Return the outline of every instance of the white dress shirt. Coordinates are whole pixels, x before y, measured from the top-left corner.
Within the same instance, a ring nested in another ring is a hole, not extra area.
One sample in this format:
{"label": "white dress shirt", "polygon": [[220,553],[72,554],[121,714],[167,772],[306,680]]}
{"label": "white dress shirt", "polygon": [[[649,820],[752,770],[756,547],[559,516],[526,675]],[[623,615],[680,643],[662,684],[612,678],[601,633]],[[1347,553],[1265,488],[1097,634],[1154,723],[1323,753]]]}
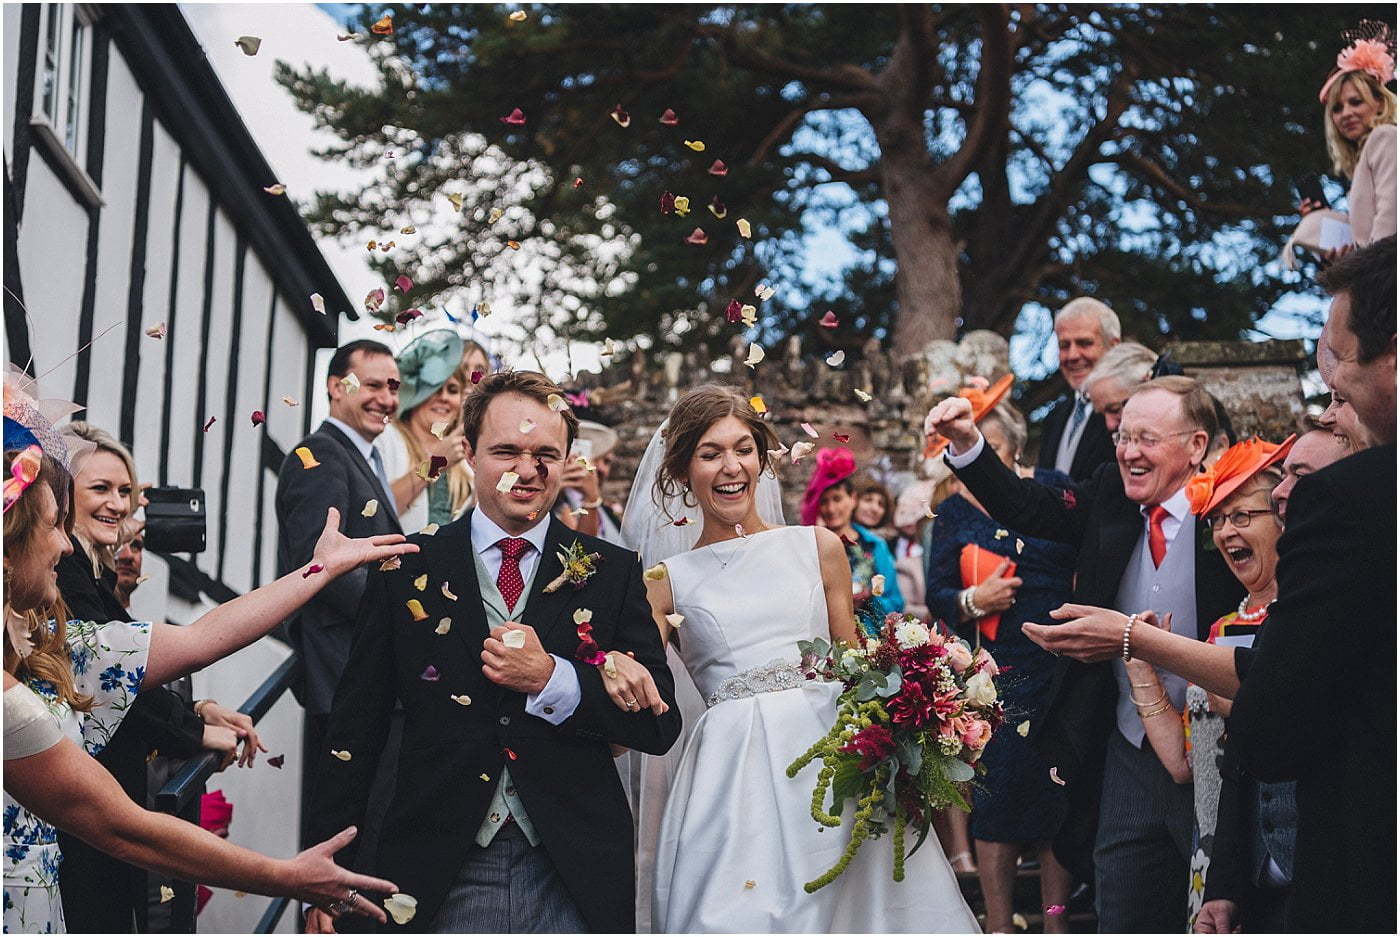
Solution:
{"label": "white dress shirt", "polygon": [[[508,534],[479,507],[471,513],[470,532],[472,546],[494,583],[499,576],[503,556],[498,545],[501,540],[515,536],[528,541],[531,546],[518,559],[522,580],[529,582],[537,571],[548,531],[550,517],[547,513],[530,529],[518,535]],[[546,685],[539,693],[527,695],[525,712],[558,726],[573,714],[581,701],[581,690],[576,673],[571,663],[556,655],[551,654],[555,664],[553,672]],[[517,609],[522,610],[529,594],[522,593],[515,607],[509,610],[513,615]]]}
{"label": "white dress shirt", "polygon": [[[1072,397],[1072,408],[1065,425],[1057,450],[1055,469],[1065,474],[1069,474],[1077,451],[1077,447],[1085,431],[1089,418],[1092,414],[1092,407],[1087,397],[1077,392]],[[1076,427],[1074,418],[1075,412],[1084,407],[1084,413]]]}
{"label": "white dress shirt", "polygon": [[378,450],[374,441],[366,440],[360,432],[339,419],[327,416],[326,421],[336,427],[350,439],[370,467],[371,473],[380,483],[389,501],[382,505],[390,516],[397,516],[396,508],[387,475],[382,472],[382,452],[380,465],[376,465],[374,455]]}

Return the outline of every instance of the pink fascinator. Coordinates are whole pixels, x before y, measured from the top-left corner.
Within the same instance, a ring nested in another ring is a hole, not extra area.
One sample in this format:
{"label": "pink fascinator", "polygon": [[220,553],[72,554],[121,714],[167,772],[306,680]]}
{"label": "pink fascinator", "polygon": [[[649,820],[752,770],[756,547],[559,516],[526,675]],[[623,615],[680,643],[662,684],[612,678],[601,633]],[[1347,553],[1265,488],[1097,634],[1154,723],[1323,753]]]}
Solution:
{"label": "pink fascinator", "polygon": [[1331,88],[1337,80],[1349,73],[1359,71],[1368,74],[1383,86],[1395,79],[1396,40],[1387,23],[1371,20],[1363,20],[1357,26],[1342,33],[1343,39],[1349,43],[1337,56],[1335,69],[1329,76],[1319,94],[1319,101],[1325,104]]}
{"label": "pink fascinator", "polygon": [[800,518],[802,525],[811,526],[815,524],[818,516],[818,510],[822,495],[827,489],[853,475],[856,469],[854,457],[849,450],[843,447],[828,447],[817,451],[814,472],[810,479],[802,501]]}
{"label": "pink fascinator", "polygon": [[90,441],[65,433],[58,423],[84,407],[62,399],[43,397],[36,380],[11,364],[6,366],[3,378],[4,445],[5,451],[19,451],[35,445],[71,473],[76,471],[77,463],[97,447]]}

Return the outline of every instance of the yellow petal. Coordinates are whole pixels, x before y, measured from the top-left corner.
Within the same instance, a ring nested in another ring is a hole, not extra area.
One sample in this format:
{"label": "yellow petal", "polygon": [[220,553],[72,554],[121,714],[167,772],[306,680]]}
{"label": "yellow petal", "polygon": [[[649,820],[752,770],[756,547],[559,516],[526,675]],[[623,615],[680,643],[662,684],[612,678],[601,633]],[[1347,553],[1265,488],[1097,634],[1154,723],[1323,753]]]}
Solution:
{"label": "yellow petal", "polygon": [[352,395],[358,393],[361,386],[360,382],[356,374],[352,371],[339,381],[346,393]]}
{"label": "yellow petal", "polygon": [[750,398],[750,404],[756,413],[762,414],[767,412],[767,407],[761,395],[756,395]]}
{"label": "yellow petal", "polygon": [[348,762],[352,760],[352,756],[350,752],[341,750],[332,750],[331,753],[334,757],[343,762]]}
{"label": "yellow petal", "polygon": [[310,469],[321,465],[315,458],[313,452],[307,447],[297,447],[294,451],[301,461],[302,465],[304,469]]}
{"label": "yellow petal", "polygon": [[665,618],[669,626],[674,629],[679,627],[684,620],[684,616],[674,613],[666,614]]}
{"label": "yellow petal", "polygon": [[741,236],[745,238],[751,238],[752,234],[750,222],[745,219],[741,218],[736,221],[736,225]]}
{"label": "yellow petal", "polygon": [[516,10],[509,14],[508,19],[515,22],[524,22],[527,18],[527,13],[523,10]]}
{"label": "yellow petal", "polygon": [[871,578],[871,592],[873,596],[882,596],[885,590],[886,578],[884,575],[876,574]]}
{"label": "yellow petal", "polygon": [[361,512],[361,516],[368,518],[373,517],[377,514],[379,506],[377,499],[369,499],[362,508]]}
{"label": "yellow petal", "polygon": [[479,775],[480,780],[484,782],[490,782],[490,776],[484,772]]}
{"label": "yellow petal", "polygon": [[1026,720],[1017,725],[1016,730],[1021,737],[1028,737],[1031,724],[1029,720]]}
{"label": "yellow petal", "polygon": [[255,56],[259,50],[262,41],[260,37],[246,35],[238,37],[235,41],[235,45],[247,56]]}
{"label": "yellow petal", "polygon": [[613,653],[610,652],[605,655],[604,666],[605,675],[611,678],[616,678],[618,673],[616,667]]}
{"label": "yellow petal", "polygon": [[653,581],[660,581],[667,578],[667,569],[663,562],[645,570],[643,578]]}
{"label": "yellow petal", "polygon": [[450,697],[452,700],[460,705],[465,706],[471,705],[472,700],[469,695],[463,694],[461,695],[451,695]]}
{"label": "yellow petal", "polygon": [[741,306],[740,315],[744,325],[751,327],[756,324],[756,307],[746,304]]}
{"label": "yellow petal", "polygon": [[519,479],[519,474],[512,471],[508,471],[502,474],[495,487],[497,491],[504,493],[509,492]]}
{"label": "yellow petal", "polygon": [[995,531],[994,538],[999,540],[1009,536],[1009,531],[1003,528],[1000,528]]}
{"label": "yellow petal", "polygon": [[764,349],[757,343],[751,343],[748,354],[744,362],[744,364],[752,368],[763,360],[765,355]]}
{"label": "yellow petal", "polygon": [[323,296],[318,293],[312,293],[309,298],[313,309],[320,315],[326,314]]}
{"label": "yellow petal", "polygon": [[568,409],[568,404],[562,396],[556,393],[552,393],[547,396],[546,402],[548,407],[553,411],[558,412],[562,412]]}
{"label": "yellow petal", "polygon": [[268,195],[279,196],[285,194],[286,190],[286,186],[281,183],[274,183],[273,185],[264,187],[263,189]]}
{"label": "yellow petal", "polygon": [[690,201],[688,197],[684,196],[676,196],[674,199],[674,210],[677,215],[683,217],[689,213],[690,207]]}
{"label": "yellow petal", "polygon": [[492,208],[488,217],[488,223],[493,224],[501,219],[504,213],[502,209],[498,208]]}
{"label": "yellow petal", "polygon": [[163,904],[173,900],[175,893],[173,889],[169,886],[162,884],[160,887],[160,903]]}
{"label": "yellow petal", "polygon": [[438,532],[440,525],[436,523],[430,523],[420,530],[418,533],[423,536],[433,536]]}
{"label": "yellow petal", "polygon": [[825,358],[827,364],[832,367],[838,367],[845,361],[845,354],[844,350],[837,350]]}
{"label": "yellow petal", "polygon": [[284,404],[289,407],[295,407],[299,406],[299,402],[295,398],[283,395],[281,399]]}
{"label": "yellow petal", "polygon": [[415,622],[425,620],[428,616],[419,600],[415,599],[411,599],[406,601],[406,606]]}
{"label": "yellow petal", "polygon": [[441,594],[450,601],[457,601],[458,596],[454,594],[450,588],[450,583],[445,580],[441,587]]}
{"label": "yellow petal", "polygon": [[428,582],[428,573],[422,574],[413,581],[413,585],[416,590],[421,592],[424,591]]}
{"label": "yellow petal", "polygon": [[430,432],[441,441],[444,437],[446,432],[450,424],[450,421],[434,421],[430,427]]}
{"label": "yellow petal", "polygon": [[868,402],[872,399],[872,395],[863,389],[856,388],[852,390],[854,394],[861,402]]}
{"label": "yellow petal", "polygon": [[416,227],[411,225],[407,225],[400,229],[400,234],[411,235],[416,233]]}
{"label": "yellow petal", "polygon": [[384,902],[384,908],[398,925],[404,925],[412,921],[416,914],[417,899],[405,894],[392,894]]}
{"label": "yellow petal", "polygon": [[463,196],[459,193],[449,193],[447,197],[452,206],[454,212],[461,212],[463,201]]}
{"label": "yellow petal", "polygon": [[576,625],[584,624],[592,620],[593,614],[591,610],[586,608],[580,608],[573,613],[573,620]]}
{"label": "yellow petal", "polygon": [[703,152],[705,149],[705,144],[699,140],[687,140],[683,142],[685,146],[696,152]]}
{"label": "yellow petal", "polygon": [[444,635],[450,631],[452,620],[450,617],[444,617],[439,622],[435,629],[435,634]]}

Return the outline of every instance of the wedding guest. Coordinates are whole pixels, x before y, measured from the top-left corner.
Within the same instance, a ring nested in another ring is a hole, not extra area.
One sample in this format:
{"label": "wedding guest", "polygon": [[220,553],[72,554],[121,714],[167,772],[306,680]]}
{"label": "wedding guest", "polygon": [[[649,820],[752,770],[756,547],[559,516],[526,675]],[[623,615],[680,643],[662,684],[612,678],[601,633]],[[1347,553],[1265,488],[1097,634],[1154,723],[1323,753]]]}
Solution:
{"label": "wedding guest", "polygon": [[1327,325],[1324,324],[1316,349],[1316,358],[1320,376],[1331,392],[1329,405],[1318,420],[1320,426],[1331,431],[1349,452],[1357,452],[1369,447],[1370,443],[1365,430],[1354,409],[1344,396],[1333,386],[1332,377],[1337,365],[1337,359],[1331,351],[1327,338]]}
{"label": "wedding guest", "polygon": [[113,591],[122,607],[129,612],[132,594],[144,579],[143,575],[144,551],[144,532],[138,532],[119,549],[114,561],[115,580],[113,586]]}
{"label": "wedding guest", "polygon": [[[1287,918],[1288,930],[1391,932],[1396,923],[1395,702],[1396,669],[1396,238],[1392,235],[1345,255],[1318,277],[1332,297],[1326,340],[1337,361],[1331,384],[1351,403],[1374,445],[1300,480],[1288,498],[1287,527],[1279,546],[1278,597],[1245,672],[1231,714],[1231,736],[1247,772],[1262,781],[1297,780],[1298,829]],[[1328,709],[1325,759],[1298,743],[1298,728],[1316,718],[1316,702],[1298,688],[1316,681],[1320,657],[1346,663],[1347,705]]]}
{"label": "wedding guest", "polygon": [[473,340],[465,339],[462,344],[461,371],[467,378],[466,394],[473,392],[481,379],[490,374],[493,369],[490,354],[483,345]]}
{"label": "wedding guest", "polygon": [[853,520],[867,530],[882,536],[886,533],[884,529],[892,517],[893,503],[888,489],[876,480],[867,476],[860,476],[852,480],[856,498],[856,504],[853,514]]}
{"label": "wedding guest", "polygon": [[[279,471],[275,502],[278,520],[277,568],[280,575],[304,567],[311,557],[321,525],[329,508],[337,510],[345,535],[359,537],[402,533],[384,460],[376,442],[398,410],[399,369],[389,347],[375,341],[357,340],[337,348],[329,364],[325,385],[330,404],[328,419],[287,454]],[[303,674],[292,690],[304,708],[302,788],[304,802],[309,797],[313,766],[319,762],[334,692],[346,662],[355,631],[354,623],[368,571],[358,568],[335,581],[297,611],[286,624],[290,642],[303,662]],[[299,452],[307,452],[315,466],[309,469]]]}
{"label": "wedding guest", "polygon": [[855,489],[851,479],[856,470],[854,457],[846,447],[828,447],[817,450],[814,469],[801,504],[801,521],[804,526],[820,525],[836,533],[844,543],[852,574],[852,589],[857,617],[869,633],[876,634],[889,613],[904,611],[904,605],[893,558],[885,541],[852,520],[856,504]]}
{"label": "wedding guest", "polygon": [[[1016,726],[1039,724],[1048,696],[1056,659],[1020,634],[1022,622],[1041,620],[1071,597],[1074,552],[1069,546],[1003,529],[963,485],[940,504],[932,526],[927,558],[928,605],[933,615],[954,627],[963,638],[990,651],[999,666],[1013,675],[999,685],[1009,718],[983,752],[986,774],[974,788],[971,828],[986,911],[985,930],[1012,932],[1013,896],[1019,857],[1029,849],[1038,856],[1046,933],[1066,933],[1065,908],[1072,881],[1067,870],[1056,860],[1050,844],[1065,819],[1066,799],[1063,790],[1050,779],[1048,769]],[[1015,471],[1027,436],[1024,417],[1006,402],[979,408],[978,390],[964,392],[985,415],[977,424],[988,445],[1006,467]],[[1052,470],[1035,469],[1033,475],[1038,483],[1070,490],[1070,478]]]}
{"label": "wedding guest", "polygon": [[560,513],[560,519],[566,526],[619,545],[625,545],[621,535],[621,512],[616,505],[608,504],[604,499],[603,488],[609,477],[618,439],[617,431],[596,421],[580,419],[576,444],[576,455],[564,468],[562,498],[568,508]]}
{"label": "wedding guest", "polygon": [[1318,428],[1300,435],[1282,462],[1283,476],[1271,493],[1271,501],[1281,524],[1286,524],[1287,504],[1299,480],[1345,457],[1348,451],[1343,441],[1327,429]]}
{"label": "wedding guest", "polygon": [[1123,407],[1133,389],[1151,378],[1154,365],[1158,357],[1155,352],[1135,342],[1123,342],[1108,349],[1082,382],[1081,390],[1088,398],[1095,412],[1103,417],[1106,429],[1110,433],[1117,431]]}
{"label": "wedding guest", "polygon": [[935,486],[932,480],[918,480],[904,488],[896,500],[892,522],[897,533],[890,545],[901,594],[905,599],[905,611],[925,622],[929,622],[929,609],[924,603],[926,590],[925,579],[924,543],[932,494]]}
{"label": "wedding guest", "polygon": [[1103,416],[1097,413],[1082,388],[1084,380],[1107,351],[1120,342],[1121,328],[1117,315],[1104,303],[1089,297],[1079,297],[1069,302],[1055,315],[1054,324],[1059,356],[1059,370],[1069,389],[1069,394],[1059,400],[1045,418],[1037,466],[1066,473],[1078,483],[1087,480],[1099,466],[1113,461],[1114,449]]}
{"label": "wedding guest", "polygon": [[399,373],[398,410],[391,424],[393,432],[382,432],[374,442],[383,459],[401,528],[417,532],[430,524],[445,525],[465,510],[472,498],[472,473],[464,461],[463,438],[460,425],[461,405],[471,381],[459,366],[463,358],[463,340],[452,330],[440,329],[419,336],[396,357]]}
{"label": "wedding guest", "polygon": [[[1093,611],[1092,606],[1127,611],[1126,652],[1112,664],[1059,660],[1045,716],[1028,730],[1065,785],[1070,809],[1055,843],[1055,855],[1074,875],[1095,880],[1098,921],[1103,931],[1180,931],[1186,924],[1185,891],[1193,810],[1190,786],[1178,784],[1145,742],[1148,732],[1136,710],[1125,665],[1133,656],[1133,626],[1143,610],[1172,613],[1171,631],[1202,642],[1210,624],[1237,602],[1242,591],[1217,550],[1205,548],[1190,510],[1185,488],[1200,466],[1217,427],[1210,397],[1195,380],[1165,376],[1138,386],[1125,406],[1116,440],[1117,466],[1102,466],[1088,482],[1064,491],[1016,476],[990,448],[972,420],[973,404],[962,398],[947,398],[928,413],[926,428],[951,440],[946,460],[991,516],[1008,529],[1067,544],[1077,549],[1073,603],[1058,611],[1064,614]],[[1169,674],[1162,679],[1174,707],[1184,705],[1185,682]],[[1022,627],[1039,644],[1030,622]]]}
{"label": "wedding guest", "polygon": [[[1396,94],[1386,87],[1395,78],[1395,39],[1387,24],[1364,20],[1357,28],[1345,31],[1342,37],[1349,42],[1337,56],[1336,65],[1318,95],[1324,111],[1324,136],[1335,173],[1352,181],[1346,201],[1354,245],[1325,252],[1324,259],[1331,261],[1352,248],[1367,245],[1397,232],[1396,174],[1397,104]],[[1322,206],[1305,199],[1298,209],[1304,214]]]}

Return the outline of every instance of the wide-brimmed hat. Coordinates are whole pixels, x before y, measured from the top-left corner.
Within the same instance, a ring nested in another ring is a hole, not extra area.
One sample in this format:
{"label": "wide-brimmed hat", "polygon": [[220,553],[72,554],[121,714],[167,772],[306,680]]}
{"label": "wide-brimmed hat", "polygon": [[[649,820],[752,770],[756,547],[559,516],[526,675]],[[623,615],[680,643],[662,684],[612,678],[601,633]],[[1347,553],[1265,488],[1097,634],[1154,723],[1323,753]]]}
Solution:
{"label": "wide-brimmed hat", "polygon": [[[970,401],[973,407],[973,421],[979,422],[996,408],[1009,392],[1015,379],[1013,374],[1004,375],[988,388],[968,387],[962,389],[958,395]],[[946,447],[949,440],[940,436],[931,441],[925,448],[924,459],[936,458]]]}
{"label": "wide-brimmed hat", "polygon": [[850,450],[842,447],[826,447],[816,452],[814,472],[810,479],[802,501],[800,518],[802,525],[813,526],[817,520],[819,505],[824,492],[838,483],[852,476],[856,470],[855,460]]}
{"label": "wide-brimmed hat", "polygon": [[618,433],[614,429],[598,422],[589,420],[580,420],[578,424],[577,439],[590,440],[593,450],[593,459],[606,454],[616,447],[619,439]]}
{"label": "wide-brimmed hat", "polygon": [[1255,437],[1235,444],[1223,452],[1211,468],[1192,477],[1186,491],[1193,514],[1206,517],[1257,473],[1285,458],[1297,438],[1295,433],[1277,445]]}
{"label": "wide-brimmed hat", "polygon": [[409,344],[396,358],[400,374],[399,403],[399,415],[403,416],[415,407],[432,397],[460,367],[463,354],[463,340],[456,332],[446,329],[439,329],[424,334]]}

